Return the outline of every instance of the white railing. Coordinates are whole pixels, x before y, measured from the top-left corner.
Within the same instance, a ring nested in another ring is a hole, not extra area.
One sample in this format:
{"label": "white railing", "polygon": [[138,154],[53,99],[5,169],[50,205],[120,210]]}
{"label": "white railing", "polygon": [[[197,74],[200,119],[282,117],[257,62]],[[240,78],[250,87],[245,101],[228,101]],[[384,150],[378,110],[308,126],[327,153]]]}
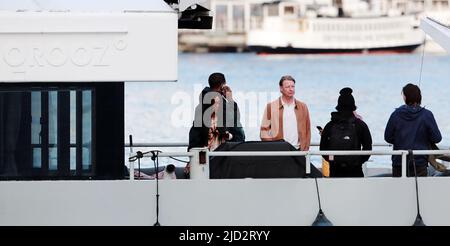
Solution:
{"label": "white railing", "polygon": [[[160,143],[154,142],[156,143],[133,143],[133,145],[131,146],[130,145],[129,143],[125,143],[125,147],[168,147],[187,147],[188,145],[188,143],[184,142],[170,142]],[[383,143],[373,143],[372,146],[375,147],[392,147],[392,145],[391,144]],[[320,146],[320,143],[316,142],[313,142],[309,145],[312,146]]]}
{"label": "white railing", "polygon": [[[190,164],[191,179],[209,179],[209,157],[212,156],[305,156],[306,160],[306,174],[310,174],[311,171],[310,166],[310,157],[314,155],[320,156],[325,155],[331,155],[335,156],[344,155],[401,155],[401,162],[402,170],[401,177],[406,177],[406,171],[408,150],[382,150],[360,151],[263,151],[215,151],[211,152],[206,149],[208,148],[194,148],[187,152],[162,152],[157,154],[157,157],[189,157],[191,165]],[[450,150],[413,150],[413,155],[437,155],[450,154]],[[134,162],[130,160],[130,180],[134,180]],[[155,157],[155,154],[151,153],[142,154],[142,158],[147,157]],[[205,163],[200,163],[200,155],[204,155],[203,162]],[[137,153],[133,153],[130,158],[137,156]]]}

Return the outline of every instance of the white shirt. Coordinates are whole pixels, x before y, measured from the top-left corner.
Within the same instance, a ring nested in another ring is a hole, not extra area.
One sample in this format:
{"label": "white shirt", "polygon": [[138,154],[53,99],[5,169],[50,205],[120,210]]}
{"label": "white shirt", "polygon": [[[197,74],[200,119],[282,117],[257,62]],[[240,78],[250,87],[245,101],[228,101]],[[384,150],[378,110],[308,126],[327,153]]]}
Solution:
{"label": "white shirt", "polygon": [[283,113],[283,139],[287,142],[288,142],[296,148],[298,149],[299,147],[298,137],[297,122],[295,112],[295,100],[292,104],[288,104],[281,100],[283,105],[284,110]]}

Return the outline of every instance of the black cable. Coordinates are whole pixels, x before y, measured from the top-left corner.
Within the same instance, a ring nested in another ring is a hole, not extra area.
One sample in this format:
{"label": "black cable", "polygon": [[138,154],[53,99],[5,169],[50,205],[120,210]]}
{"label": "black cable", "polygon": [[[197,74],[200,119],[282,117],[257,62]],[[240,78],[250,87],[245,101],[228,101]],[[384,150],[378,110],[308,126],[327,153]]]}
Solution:
{"label": "black cable", "polygon": [[186,161],[178,159],[173,157],[168,157],[170,158],[177,161],[184,163],[189,163],[189,161]]}
{"label": "black cable", "polygon": [[[151,151],[144,152],[138,151],[137,151],[135,156],[129,157],[129,162],[133,162],[139,159],[144,157],[144,155],[150,153]],[[160,150],[159,152],[161,152]]]}
{"label": "black cable", "polygon": [[141,172],[140,163],[141,157],[142,159],[144,155],[145,154],[140,151],[137,151],[136,153],[136,157],[138,161],[138,180],[142,179],[141,178]]}
{"label": "black cable", "polygon": [[316,189],[318,201],[319,206],[319,210],[317,215],[316,218],[312,224],[312,226],[333,226],[333,224],[328,219],[323,212],[321,205],[321,201],[320,196],[318,184],[317,177],[313,178],[315,179]]}
{"label": "black cable", "polygon": [[315,177],[315,180],[317,195],[319,207],[319,213],[320,213],[324,214],[323,213],[321,206],[321,203],[319,190],[318,185],[317,177]]}
{"label": "black cable", "polygon": [[[425,225],[421,216],[420,211],[419,197],[417,172],[416,169],[416,165],[412,150],[408,150],[408,154],[410,155],[410,161],[412,162],[413,166],[414,173],[415,177],[415,184],[416,198],[417,214],[416,219],[414,223],[414,225],[419,226],[425,226]],[[408,171],[408,166],[407,169]]]}
{"label": "black cable", "polygon": [[426,41],[425,39],[422,45],[423,48],[422,49],[421,64],[420,68],[419,83],[419,88],[421,85],[422,77],[423,67],[424,61],[425,51],[425,47]]}
{"label": "black cable", "polygon": [[418,214],[420,215],[419,196],[418,198],[418,183],[416,167],[415,160],[411,149],[410,152],[413,165],[413,168],[415,177],[415,181],[416,197],[416,202]]}

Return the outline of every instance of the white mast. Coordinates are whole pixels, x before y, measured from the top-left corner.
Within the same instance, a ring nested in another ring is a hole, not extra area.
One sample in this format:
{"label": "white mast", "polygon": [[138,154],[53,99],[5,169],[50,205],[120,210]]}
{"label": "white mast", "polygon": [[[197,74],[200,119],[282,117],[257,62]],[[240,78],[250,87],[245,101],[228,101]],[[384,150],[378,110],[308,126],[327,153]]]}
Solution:
{"label": "white mast", "polygon": [[432,37],[434,41],[438,43],[441,46],[448,52],[450,53],[450,27],[431,18],[427,17],[427,18],[422,19],[421,23],[420,27],[421,25],[422,30]]}

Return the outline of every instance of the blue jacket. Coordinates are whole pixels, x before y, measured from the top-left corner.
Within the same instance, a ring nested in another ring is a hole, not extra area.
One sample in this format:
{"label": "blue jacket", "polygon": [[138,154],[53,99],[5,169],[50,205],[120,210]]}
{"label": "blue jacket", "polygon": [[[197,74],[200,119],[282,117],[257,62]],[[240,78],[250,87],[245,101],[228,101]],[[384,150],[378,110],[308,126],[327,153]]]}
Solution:
{"label": "blue jacket", "polygon": [[[442,138],[432,112],[420,106],[413,106],[403,105],[395,110],[391,115],[386,127],[384,137],[387,142],[393,144],[394,150],[425,150],[430,149],[430,144],[440,142]],[[415,156],[415,161],[417,166],[426,166],[428,162],[427,160],[427,156],[422,155],[420,156]],[[392,156],[392,166],[401,166],[401,156]]]}

